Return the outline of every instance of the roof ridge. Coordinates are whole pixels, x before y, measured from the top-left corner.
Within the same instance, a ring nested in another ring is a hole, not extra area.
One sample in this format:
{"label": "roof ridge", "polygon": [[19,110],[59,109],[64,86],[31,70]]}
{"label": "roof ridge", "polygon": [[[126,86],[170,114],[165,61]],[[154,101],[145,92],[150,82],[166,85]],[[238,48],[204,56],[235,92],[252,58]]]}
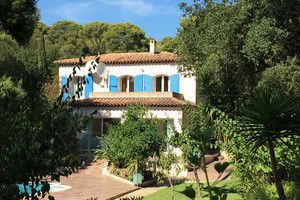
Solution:
{"label": "roof ridge", "polygon": [[[88,56],[83,59],[84,64],[90,60],[94,59],[95,58],[100,58],[100,62],[111,65],[114,64],[144,64],[165,63],[173,63],[179,58],[176,54],[169,52],[161,52],[154,55],[149,54],[149,52],[134,52],[130,53],[111,53],[107,54],[95,55]],[[69,58],[71,59],[67,59],[57,60],[53,62],[61,66],[76,65],[80,64],[79,63],[79,59],[77,58]]]}

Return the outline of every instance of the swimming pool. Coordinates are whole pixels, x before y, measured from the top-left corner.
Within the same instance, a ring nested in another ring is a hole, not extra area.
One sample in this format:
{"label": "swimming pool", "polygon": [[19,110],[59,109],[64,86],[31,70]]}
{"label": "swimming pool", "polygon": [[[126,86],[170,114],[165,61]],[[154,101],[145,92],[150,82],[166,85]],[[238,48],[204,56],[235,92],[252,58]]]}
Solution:
{"label": "swimming pool", "polygon": [[[63,185],[59,184],[61,183],[50,183],[50,192],[55,192],[67,190],[72,189],[72,187],[71,186]],[[20,193],[24,193],[25,192],[24,187],[22,184],[17,184],[18,188],[19,186]],[[28,194],[31,194],[31,190],[30,186],[26,186],[26,191],[27,189]],[[41,184],[37,186],[36,190],[39,191],[40,191],[42,186]]]}

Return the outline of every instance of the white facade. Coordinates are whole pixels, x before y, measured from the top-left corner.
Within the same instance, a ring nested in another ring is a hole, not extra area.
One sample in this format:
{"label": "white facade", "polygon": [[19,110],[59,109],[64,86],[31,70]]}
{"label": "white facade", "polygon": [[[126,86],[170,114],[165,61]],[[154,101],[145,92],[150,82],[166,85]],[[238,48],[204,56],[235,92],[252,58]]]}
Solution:
{"label": "white facade", "polygon": [[[93,92],[109,92],[109,76],[112,75],[119,77],[118,91],[120,91],[121,84],[119,79],[125,76],[130,76],[134,77],[138,75],[146,74],[153,77],[152,89],[155,90],[155,77],[162,76],[167,76],[169,77],[173,75],[178,73],[177,70],[177,66],[169,64],[150,64],[148,65],[107,65],[108,72],[106,80],[103,81],[100,77],[96,75],[96,71],[93,70],[93,85]],[[185,77],[179,74],[179,93],[183,95],[185,100],[187,100],[191,102],[196,103],[196,82],[194,77]],[[74,66],[67,66],[65,67],[63,66],[59,68],[59,76],[62,77],[62,76],[69,77],[70,74],[72,74]],[[76,76],[80,77],[87,76],[89,68],[87,67],[81,67],[79,71],[76,67]],[[86,98],[82,94],[81,99]],[[169,92],[170,90],[170,83],[169,85]],[[170,82],[170,78],[168,81]]]}
{"label": "white facade", "polygon": [[[89,77],[89,66],[84,66],[80,67],[80,71],[76,66],[76,59],[70,59],[58,61],[59,69],[59,74],[62,85],[66,85],[67,80],[70,75],[72,76],[73,70],[75,67],[76,73],[69,85],[69,90],[71,94],[64,93],[64,98],[71,97],[78,89],[80,77],[88,77],[89,81],[84,87],[85,87],[79,99],[83,101],[87,98],[92,101],[96,99],[123,99],[137,98],[144,99],[160,99],[160,102],[168,101],[171,99],[179,99],[184,102],[188,101],[192,103],[196,103],[196,82],[194,77],[185,77],[177,72],[177,66],[171,63],[175,63],[175,54],[165,52],[156,54],[152,47],[153,53],[106,54],[101,56],[99,61],[106,62],[107,72],[103,79],[96,73],[97,69],[92,70],[93,77]],[[77,135],[81,140],[83,149],[90,150],[96,148],[99,140],[96,136],[103,136],[106,132],[106,122],[112,119],[121,117],[126,106],[102,106],[93,107],[81,106],[78,111],[88,115],[96,110],[97,112],[92,122],[89,124],[85,133]],[[157,117],[166,121],[166,123],[172,124],[177,132],[181,132],[181,122],[183,115],[179,105],[174,105],[164,107],[160,105],[148,107],[148,117]],[[138,62],[136,58],[140,58],[142,62]],[[137,63],[145,63],[143,64],[135,64]],[[94,59],[94,57],[87,60]]]}
{"label": "white facade", "polygon": [[[154,63],[156,62],[146,62],[149,64],[106,64],[107,70],[107,75],[102,78],[96,74],[96,69],[92,70],[93,76],[89,78],[88,89],[84,89],[80,97],[80,101],[100,99],[127,99],[133,98],[148,99],[160,99],[161,102],[168,101],[171,99],[179,99],[183,102],[187,102],[196,103],[196,82],[194,77],[185,77],[177,72],[177,66],[166,62]],[[95,110],[97,111],[92,122],[88,126],[84,133],[79,133],[78,137],[81,141],[81,145],[84,150],[91,150],[98,147],[99,139],[95,136],[103,136],[107,130],[106,123],[115,118],[120,118],[127,106],[80,106],[77,111],[90,116]],[[166,124],[172,124],[176,132],[181,132],[181,123],[183,116],[180,106],[165,106],[155,105],[148,107],[147,118],[156,117],[165,120]],[[68,88],[71,94],[65,93],[64,98],[72,95],[78,88],[80,77],[87,77],[89,73],[89,67],[83,66],[79,70],[76,66],[76,76],[72,78]],[[73,60],[60,60],[59,75],[62,85],[66,85],[67,78],[71,75],[76,64],[72,64]],[[155,49],[154,52],[143,56],[150,60],[156,58]],[[174,150],[178,155],[182,152],[178,149]],[[127,54],[127,59],[130,59],[130,54]],[[186,169],[181,173],[186,174]],[[135,57],[138,53],[133,54]],[[114,56],[117,54],[110,54]]]}

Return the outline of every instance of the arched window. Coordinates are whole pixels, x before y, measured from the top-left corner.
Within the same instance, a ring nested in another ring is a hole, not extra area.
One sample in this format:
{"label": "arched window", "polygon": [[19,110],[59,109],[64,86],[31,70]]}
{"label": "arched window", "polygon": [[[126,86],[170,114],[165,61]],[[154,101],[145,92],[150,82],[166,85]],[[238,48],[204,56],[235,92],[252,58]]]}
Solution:
{"label": "arched window", "polygon": [[120,92],[134,92],[134,77],[132,76],[124,76],[120,78],[120,86],[122,86],[118,89],[120,89]]}
{"label": "arched window", "polygon": [[152,87],[156,89],[154,90],[157,92],[168,92],[169,90],[169,76],[157,76],[156,78],[155,76],[154,87]]}

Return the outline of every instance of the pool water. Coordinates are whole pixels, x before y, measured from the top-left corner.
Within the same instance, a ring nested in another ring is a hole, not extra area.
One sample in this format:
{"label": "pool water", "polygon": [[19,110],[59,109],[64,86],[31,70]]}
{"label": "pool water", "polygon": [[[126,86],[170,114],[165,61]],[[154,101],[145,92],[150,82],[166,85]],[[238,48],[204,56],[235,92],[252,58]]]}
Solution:
{"label": "pool water", "polygon": [[[73,187],[69,186],[63,185],[56,183],[57,184],[51,183],[50,184],[50,191],[53,192],[61,191],[70,189]],[[19,192],[20,194],[25,192],[23,184],[17,184],[17,185],[19,188],[20,192]],[[27,189],[28,194],[31,194],[31,188],[30,186],[26,186],[26,191]],[[40,191],[42,186],[43,185],[39,184],[36,189],[38,191]]]}

